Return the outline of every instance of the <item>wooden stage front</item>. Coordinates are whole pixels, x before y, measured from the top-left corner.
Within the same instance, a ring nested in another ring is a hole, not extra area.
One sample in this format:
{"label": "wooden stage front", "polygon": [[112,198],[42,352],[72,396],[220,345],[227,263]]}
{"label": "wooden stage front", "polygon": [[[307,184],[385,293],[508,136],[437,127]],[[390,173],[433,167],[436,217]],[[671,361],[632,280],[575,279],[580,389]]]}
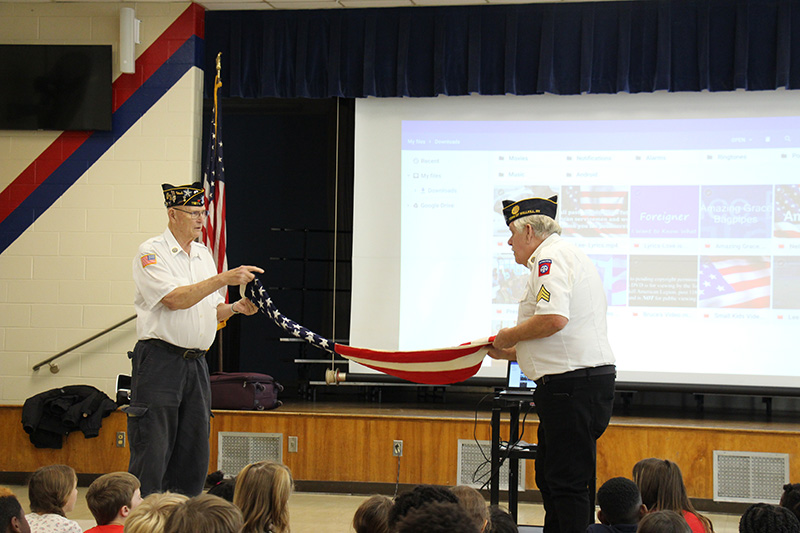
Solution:
{"label": "wooden stage front", "polygon": [[[404,446],[399,465],[400,484],[430,484],[453,485],[457,483],[458,439],[490,441],[490,402],[483,402],[476,416],[475,405],[452,408],[438,404],[385,405],[369,403],[329,403],[291,400],[277,410],[265,412],[239,411],[215,411],[211,426],[211,453],[210,472],[217,469],[217,434],[225,431],[283,434],[283,459],[297,480],[354,493],[374,491],[375,484],[394,484],[398,476],[398,461],[392,454],[393,440],[403,440]],[[598,484],[609,478],[619,476],[630,477],[634,462],[647,457],[667,458],[679,464],[683,472],[689,495],[698,500],[711,500],[713,493],[713,450],[789,453],[791,481],[800,481],[800,424],[789,421],[725,421],[614,416],[608,429],[598,443]],[[116,446],[116,433],[126,429],[125,415],[119,410],[104,420],[99,438],[85,439],[80,432],[71,433],[60,450],[34,448],[21,426],[21,406],[0,406],[0,451],[0,475],[8,478],[12,473],[31,472],[40,466],[55,463],[70,464],[81,474],[98,474],[127,469],[128,450]],[[532,412],[527,418],[523,439],[535,443],[538,421]],[[298,452],[289,453],[287,448],[288,436],[298,437]],[[526,487],[534,489],[533,467],[526,468]],[[503,439],[508,437],[507,413],[503,415]]]}

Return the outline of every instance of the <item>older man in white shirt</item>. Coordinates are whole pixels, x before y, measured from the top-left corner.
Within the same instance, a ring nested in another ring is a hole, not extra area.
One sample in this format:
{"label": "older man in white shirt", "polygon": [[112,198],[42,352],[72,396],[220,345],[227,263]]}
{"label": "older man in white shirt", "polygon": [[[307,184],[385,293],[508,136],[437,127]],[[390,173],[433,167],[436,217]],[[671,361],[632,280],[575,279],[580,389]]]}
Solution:
{"label": "older man in white shirt", "polygon": [[527,266],[531,271],[525,295],[519,305],[517,326],[499,330],[489,354],[493,358],[517,361],[525,374],[537,383],[534,400],[539,420],[538,447],[535,465],[537,486],[541,492],[545,509],[544,533],[583,533],[594,520],[594,495],[596,463],[596,441],[608,426],[613,405],[615,377],[614,357],[607,338],[605,290],[595,266],[584,253],[560,238],[561,229],[556,220],[557,200],[556,196],[503,202],[503,213],[511,233],[509,241],[517,263]]}
{"label": "older man in white shirt", "polygon": [[246,284],[264,270],[253,266],[241,266],[218,274],[210,251],[198,241],[205,221],[204,191],[199,183],[181,186],[162,185],[168,217],[168,227],[164,233],[142,243],[133,262],[133,276],[136,288],[134,303],[137,314],[137,344],[129,355],[132,360],[131,405],[126,407],[131,454],[129,471],[141,480],[141,496],[169,490],[195,496],[202,492],[209,461],[209,425],[211,405],[210,385],[205,353],[213,343],[218,324],[235,314],[253,315],[258,308],[246,298],[227,305],[220,291],[224,286]]}

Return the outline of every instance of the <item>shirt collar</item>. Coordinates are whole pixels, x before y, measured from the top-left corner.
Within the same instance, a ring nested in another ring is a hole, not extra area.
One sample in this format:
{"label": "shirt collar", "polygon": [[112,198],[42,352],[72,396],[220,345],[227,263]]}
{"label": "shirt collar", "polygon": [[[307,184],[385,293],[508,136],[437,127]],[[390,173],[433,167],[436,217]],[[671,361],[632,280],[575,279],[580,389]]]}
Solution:
{"label": "shirt collar", "polygon": [[536,248],[531,256],[528,260],[527,265],[529,269],[533,270],[537,267],[535,265],[537,256],[545,247],[561,239],[560,235],[554,233],[549,236]]}
{"label": "shirt collar", "polygon": [[[174,256],[183,252],[183,248],[180,245],[177,240],[174,236],[168,227],[163,234],[166,242],[172,255]],[[198,248],[193,240],[190,245],[190,257],[196,257],[198,254]]]}

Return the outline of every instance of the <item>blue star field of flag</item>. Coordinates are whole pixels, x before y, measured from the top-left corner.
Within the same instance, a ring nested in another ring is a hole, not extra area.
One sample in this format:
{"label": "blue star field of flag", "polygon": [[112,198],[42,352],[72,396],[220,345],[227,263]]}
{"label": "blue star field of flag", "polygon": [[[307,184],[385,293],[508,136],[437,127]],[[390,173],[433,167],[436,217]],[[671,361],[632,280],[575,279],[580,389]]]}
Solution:
{"label": "blue star field of flag", "polygon": [[223,144],[221,138],[221,134],[218,138],[218,127],[213,117],[210,132],[210,141],[206,161],[207,163],[204,171],[203,182],[206,193],[210,200],[213,201],[217,193],[217,182],[225,180],[225,174],[223,160]]}
{"label": "blue star field of flag", "polygon": [[288,333],[297,338],[302,339],[314,346],[327,352],[334,353],[334,343],[323,337],[298,324],[281,313],[275,306],[272,300],[258,278],[254,278],[254,280],[247,284],[245,295],[251,301],[278,326]]}

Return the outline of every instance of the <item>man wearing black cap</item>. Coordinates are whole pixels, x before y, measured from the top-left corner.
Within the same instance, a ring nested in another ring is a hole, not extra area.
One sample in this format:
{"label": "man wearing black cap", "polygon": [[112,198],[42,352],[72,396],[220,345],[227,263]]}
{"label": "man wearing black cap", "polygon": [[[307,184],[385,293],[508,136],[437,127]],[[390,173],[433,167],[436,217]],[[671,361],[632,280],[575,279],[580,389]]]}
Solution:
{"label": "man wearing black cap", "polygon": [[489,352],[491,357],[518,361],[524,373],[537,383],[534,400],[539,420],[537,457],[535,463],[537,485],[542,495],[545,512],[544,533],[583,533],[594,520],[594,496],[596,461],[596,441],[608,425],[613,405],[615,374],[614,357],[607,339],[605,291],[595,266],[584,253],[560,238],[561,229],[556,221],[557,197],[532,198],[515,202],[503,201],[503,213],[511,233],[509,241],[517,263],[527,266],[531,271],[525,295],[519,305],[517,325],[499,331]]}
{"label": "man wearing black cap", "polygon": [[168,217],[168,228],[164,233],[142,243],[133,262],[133,276],[136,288],[134,305],[137,313],[137,344],[130,354],[132,361],[131,405],[126,408],[131,453],[129,471],[140,480],[142,495],[169,490],[195,496],[202,492],[209,461],[209,421],[211,405],[209,376],[205,353],[214,341],[218,323],[238,313],[252,316],[258,308],[246,298],[227,305],[220,290],[230,285],[245,284],[254,278],[254,272],[263,273],[262,269],[252,266],[241,266],[218,274],[213,258],[207,248],[196,240],[201,236],[205,220],[204,191],[199,183],[181,186],[162,185]]}

